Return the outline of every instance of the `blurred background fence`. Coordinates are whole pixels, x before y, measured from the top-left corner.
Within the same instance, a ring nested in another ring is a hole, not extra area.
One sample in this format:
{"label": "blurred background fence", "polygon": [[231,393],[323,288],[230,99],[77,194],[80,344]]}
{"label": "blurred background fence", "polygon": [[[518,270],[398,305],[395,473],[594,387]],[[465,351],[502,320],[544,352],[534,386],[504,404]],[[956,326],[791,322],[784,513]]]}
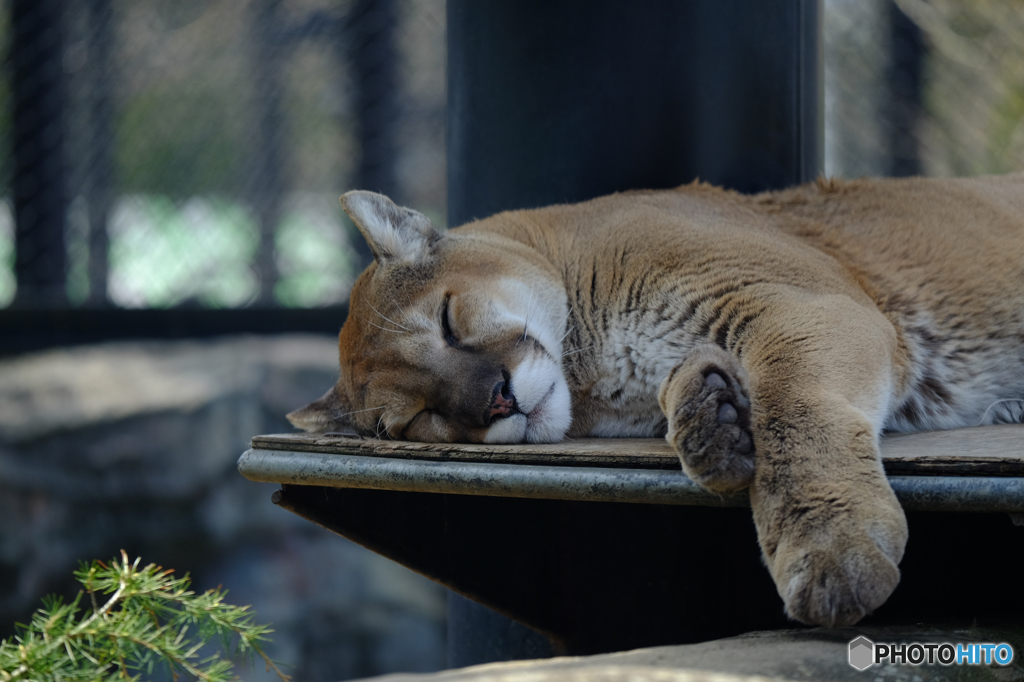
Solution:
{"label": "blurred background fence", "polygon": [[825,173],[845,177],[922,175],[961,176],[1024,170],[1024,2],[998,0],[825,0],[824,38],[825,50]]}
{"label": "blurred background fence", "polygon": [[[335,334],[343,319],[349,287],[369,255],[337,203],[338,194],[353,187],[383,191],[445,226],[445,4],[436,0],[0,0],[0,357],[0,427],[0,637],[48,591],[63,591],[77,559],[112,557],[120,547],[195,574],[200,587],[223,583],[276,627],[274,655],[291,664],[297,680],[335,679],[401,670],[435,670],[444,662],[444,598],[440,588],[270,505],[269,490],[238,478],[233,463],[253,433],[287,429],[281,414],[319,395],[336,376]],[[1024,3],[1010,0],[824,0],[825,169],[827,175],[968,175],[1024,170]],[[110,344],[29,354],[44,348],[96,340],[315,330],[325,336],[143,344]]]}
{"label": "blurred background fence", "polygon": [[0,307],[18,310],[181,308],[319,308],[343,304],[354,276],[367,262],[368,252],[341,211],[336,196],[354,186],[379,191],[416,206],[444,225],[444,0],[175,0],[8,0],[0,5],[0,49],[4,54],[0,88]]}
{"label": "blurred background fence", "polygon": [[[444,0],[184,0],[170,3],[157,0],[5,0],[0,6],[0,48],[5,54],[0,82],[0,307],[18,310],[181,308],[314,308],[341,304],[368,254],[336,204],[340,191],[357,187],[385,192],[444,223]],[[997,0],[825,0],[826,173],[832,175],[958,175],[1009,171],[1024,164],[1024,4]]]}
{"label": "blurred background fence", "polygon": [[[270,653],[297,681],[343,679],[400,671],[435,671],[445,663],[445,599],[443,589],[427,580],[270,504],[271,487],[240,478],[234,464],[253,434],[289,430],[282,415],[321,394],[337,377],[336,337],[352,280],[369,255],[337,203],[340,192],[359,187],[385,192],[445,223],[445,0],[0,0],[0,637],[9,637],[48,593],[75,595],[69,578],[79,560],[108,559],[121,550],[192,575],[199,590],[223,584],[232,603],[253,605],[259,621],[275,625]],[[257,666],[241,670],[245,680],[277,679]],[[255,338],[241,332],[322,332]],[[231,334],[228,338],[198,341],[189,337]]]}

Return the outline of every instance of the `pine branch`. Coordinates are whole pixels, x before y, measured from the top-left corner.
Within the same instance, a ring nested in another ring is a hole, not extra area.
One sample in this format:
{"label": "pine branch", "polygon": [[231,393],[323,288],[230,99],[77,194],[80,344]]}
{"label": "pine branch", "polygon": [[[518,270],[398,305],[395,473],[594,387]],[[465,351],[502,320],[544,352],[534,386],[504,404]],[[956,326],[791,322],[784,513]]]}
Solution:
{"label": "pine branch", "polygon": [[[173,572],[152,564],[139,569],[140,559],[130,564],[123,550],[120,561],[82,565],[75,575],[85,588],[69,605],[54,597],[43,599],[43,608],[34,614],[29,625],[18,625],[19,633],[13,639],[0,641],[0,682],[13,682],[30,679],[75,682],[79,680],[137,680],[143,671],[151,673],[155,664],[165,664],[176,679],[183,674],[205,682],[225,682],[231,678],[232,661],[217,654],[199,660],[199,651],[215,637],[228,653],[234,640],[236,654],[259,655],[284,682],[290,680],[261,649],[271,631],[267,625],[257,625],[249,608],[224,604],[225,591],[217,589],[198,595],[189,590],[190,577],[174,578]],[[81,599],[87,593],[93,606],[90,612],[79,621]],[[100,606],[96,595],[109,595]]]}

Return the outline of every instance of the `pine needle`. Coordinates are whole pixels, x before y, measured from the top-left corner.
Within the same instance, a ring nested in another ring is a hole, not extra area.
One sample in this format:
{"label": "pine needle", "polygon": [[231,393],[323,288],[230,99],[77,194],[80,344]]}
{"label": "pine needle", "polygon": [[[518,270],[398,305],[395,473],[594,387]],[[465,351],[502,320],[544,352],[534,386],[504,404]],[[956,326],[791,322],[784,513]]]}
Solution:
{"label": "pine needle", "polygon": [[[190,590],[190,576],[175,578],[173,572],[152,564],[140,568],[141,558],[131,563],[122,549],[120,561],[83,563],[74,575],[84,588],[71,603],[65,604],[60,597],[47,597],[28,625],[18,624],[16,636],[0,642],[0,682],[30,681],[136,681],[144,673],[150,676],[155,665],[165,665],[172,677],[217,682],[232,680],[233,662],[217,653],[200,659],[200,650],[215,639],[225,653],[261,657],[283,682],[290,680],[263,651],[262,644],[269,641],[270,626],[254,624],[254,615],[247,606],[238,607],[223,602],[227,592],[219,588],[198,595]],[[83,613],[81,604],[84,594],[88,594],[92,609]]]}

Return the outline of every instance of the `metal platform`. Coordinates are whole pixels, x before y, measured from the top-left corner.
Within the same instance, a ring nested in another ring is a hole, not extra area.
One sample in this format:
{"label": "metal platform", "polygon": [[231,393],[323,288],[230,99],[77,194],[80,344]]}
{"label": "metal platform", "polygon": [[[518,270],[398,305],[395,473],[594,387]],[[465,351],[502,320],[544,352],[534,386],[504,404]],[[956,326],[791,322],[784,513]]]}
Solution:
{"label": "metal platform", "polygon": [[[501,634],[496,656],[508,656],[509,642],[523,634],[530,647],[542,642],[548,653],[516,646],[534,657],[559,653],[584,654],[715,639],[749,631],[792,627],[761,558],[746,494],[722,497],[703,491],[682,473],[677,456],[663,441],[654,439],[583,439],[548,445],[443,445],[367,439],[342,434],[257,436],[239,461],[239,469],[249,480],[282,483],[271,499],[275,504],[413,569],[469,599],[533,629],[544,638],[505,620],[491,629]],[[1024,590],[1019,589],[1019,571],[1006,552],[1024,537],[1024,426],[1006,425],[887,437],[882,440],[883,463],[907,515],[911,538],[901,565],[902,581],[896,592],[865,626],[925,622],[986,625],[1024,611]],[[452,622],[477,629],[455,638],[473,640],[482,622],[475,613]],[[451,602],[458,608],[478,607],[464,600]]]}
{"label": "metal platform", "polygon": [[[431,444],[365,439],[343,434],[312,435],[289,434],[257,436],[238,462],[240,472],[251,480],[286,484],[557,500],[711,506],[750,506],[746,493],[722,496],[701,489],[681,472],[678,457],[662,439],[582,439],[546,445],[487,445]],[[1024,512],[1024,425],[1000,425],[938,432],[889,436],[882,439],[883,464],[898,498],[906,510],[927,511]]]}

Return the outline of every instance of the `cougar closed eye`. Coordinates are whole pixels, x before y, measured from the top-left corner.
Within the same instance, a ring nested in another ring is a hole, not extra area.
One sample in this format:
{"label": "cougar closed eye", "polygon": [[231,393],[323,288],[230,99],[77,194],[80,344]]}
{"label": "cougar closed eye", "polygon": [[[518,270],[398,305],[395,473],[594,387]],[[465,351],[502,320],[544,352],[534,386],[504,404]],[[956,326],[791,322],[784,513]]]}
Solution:
{"label": "cougar closed eye", "polygon": [[452,347],[458,347],[459,341],[452,328],[450,304],[451,295],[446,295],[444,299],[440,316],[442,333],[446,344]]}

